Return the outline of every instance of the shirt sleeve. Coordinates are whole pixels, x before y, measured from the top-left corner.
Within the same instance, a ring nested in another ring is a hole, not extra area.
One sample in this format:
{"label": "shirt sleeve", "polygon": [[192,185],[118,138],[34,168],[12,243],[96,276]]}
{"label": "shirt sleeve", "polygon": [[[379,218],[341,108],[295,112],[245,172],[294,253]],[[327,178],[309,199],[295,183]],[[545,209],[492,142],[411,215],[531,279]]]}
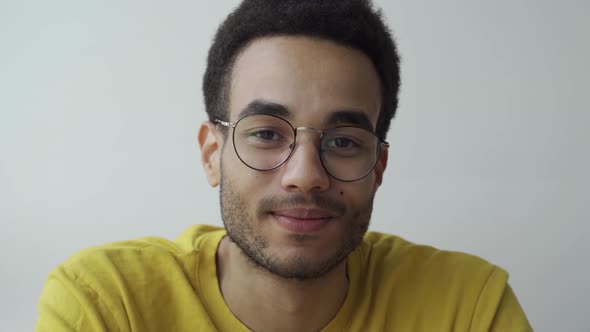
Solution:
{"label": "shirt sleeve", "polygon": [[57,267],[49,276],[45,284],[38,302],[38,311],[39,313],[36,324],[35,332],[85,332],[122,331],[108,315],[108,308],[101,303],[98,294],[77,277],[62,267]]}
{"label": "shirt sleeve", "polygon": [[494,266],[485,283],[479,295],[473,316],[470,331],[475,332],[526,332],[533,331],[531,326],[511,287],[508,282],[508,273],[501,268]]}
{"label": "shirt sleeve", "polygon": [[506,331],[533,331],[524,311],[518,301],[511,287],[507,284],[501,300],[491,325],[490,330],[495,332]]}

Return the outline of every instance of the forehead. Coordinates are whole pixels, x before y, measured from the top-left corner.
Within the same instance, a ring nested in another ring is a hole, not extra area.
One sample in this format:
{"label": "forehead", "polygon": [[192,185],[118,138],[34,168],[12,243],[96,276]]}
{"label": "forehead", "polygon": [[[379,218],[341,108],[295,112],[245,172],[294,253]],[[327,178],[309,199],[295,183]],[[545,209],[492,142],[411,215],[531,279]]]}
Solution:
{"label": "forehead", "polygon": [[304,37],[279,36],[254,40],[237,56],[232,72],[229,102],[230,120],[235,121],[252,102],[261,101],[281,105],[287,112],[284,116],[295,122],[316,123],[333,117],[330,113],[347,111],[364,113],[374,128],[381,107],[380,82],[373,64],[365,54],[357,50],[324,40]]}

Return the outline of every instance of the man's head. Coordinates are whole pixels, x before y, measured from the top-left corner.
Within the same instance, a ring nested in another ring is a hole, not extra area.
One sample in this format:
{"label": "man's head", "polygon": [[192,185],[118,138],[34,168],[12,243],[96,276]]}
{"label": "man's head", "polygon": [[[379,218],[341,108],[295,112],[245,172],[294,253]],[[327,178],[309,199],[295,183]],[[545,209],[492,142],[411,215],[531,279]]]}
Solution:
{"label": "man's head", "polygon": [[[393,42],[378,14],[373,11],[367,1],[253,1],[246,1],[232,13],[219,29],[210,53],[204,83],[206,106],[211,121],[203,124],[199,136],[204,165],[210,184],[221,186],[222,217],[230,238],[253,263],[276,275],[287,278],[307,279],[320,277],[338,266],[360,242],[368,227],[375,193],[380,184],[387,161],[387,151],[377,138],[371,139],[372,132],[384,137],[396,107],[399,82],[398,59]],[[358,178],[364,166],[354,166],[362,147],[370,146],[375,162],[364,177]],[[285,146],[291,149],[286,161],[275,168],[259,171],[259,167],[279,154]],[[285,120],[252,122],[246,127],[236,123],[251,114],[279,116]],[[366,134],[358,136],[345,128],[336,136],[327,133],[332,127],[362,127]],[[217,124],[216,120],[223,120],[232,130]],[[297,130],[289,137],[289,124]],[[336,157],[326,157],[330,151],[336,151]]]}
{"label": "man's head", "polygon": [[203,82],[203,88],[206,110],[211,121],[215,119],[227,119],[228,102],[231,91],[230,80],[235,59],[246,46],[259,38],[278,35],[304,36],[328,40],[356,49],[364,53],[371,61],[379,76],[382,102],[379,118],[375,131],[380,138],[385,139],[388,130],[397,108],[400,83],[399,55],[389,30],[382,19],[380,11],[374,10],[370,0],[245,0],[227,18],[220,26],[208,54],[207,67]]}

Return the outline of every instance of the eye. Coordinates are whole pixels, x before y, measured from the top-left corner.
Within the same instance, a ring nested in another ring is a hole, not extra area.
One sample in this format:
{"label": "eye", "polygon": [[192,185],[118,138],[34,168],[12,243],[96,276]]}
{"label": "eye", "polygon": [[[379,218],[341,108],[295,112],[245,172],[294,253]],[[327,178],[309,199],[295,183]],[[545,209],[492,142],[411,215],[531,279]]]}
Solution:
{"label": "eye", "polygon": [[375,139],[371,140],[371,133],[363,129],[355,127],[341,127],[332,130],[323,138],[322,145],[322,152],[325,158],[364,158],[370,150],[370,145]]}
{"label": "eye", "polygon": [[279,139],[279,137],[278,133],[272,130],[268,129],[263,129],[252,132],[252,136],[265,140],[275,140]]}
{"label": "eye", "polygon": [[257,128],[252,128],[240,134],[241,140],[240,138],[241,143],[248,146],[252,148],[261,149],[266,149],[283,148],[289,145],[291,141],[288,134],[284,133],[280,128],[266,127],[259,127]]}
{"label": "eye", "polygon": [[349,138],[345,137],[333,137],[327,141],[326,147],[329,149],[349,149],[358,147],[358,144],[353,140]]}

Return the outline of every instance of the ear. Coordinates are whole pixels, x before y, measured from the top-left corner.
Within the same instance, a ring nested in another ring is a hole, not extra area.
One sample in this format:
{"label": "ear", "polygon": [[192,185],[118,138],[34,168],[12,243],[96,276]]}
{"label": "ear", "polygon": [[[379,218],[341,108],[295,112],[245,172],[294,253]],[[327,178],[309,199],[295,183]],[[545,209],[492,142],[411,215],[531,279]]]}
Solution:
{"label": "ear", "polygon": [[380,153],[380,157],[376,166],[374,170],[376,175],[374,191],[376,192],[382,182],[384,172],[387,166],[388,156],[388,150],[387,148],[383,148]]}
{"label": "ear", "polygon": [[219,186],[220,181],[221,172],[220,165],[220,161],[223,144],[223,134],[217,129],[216,125],[209,121],[206,121],[201,124],[198,135],[198,141],[201,153],[202,164],[206,174],[209,184],[213,187]]}

